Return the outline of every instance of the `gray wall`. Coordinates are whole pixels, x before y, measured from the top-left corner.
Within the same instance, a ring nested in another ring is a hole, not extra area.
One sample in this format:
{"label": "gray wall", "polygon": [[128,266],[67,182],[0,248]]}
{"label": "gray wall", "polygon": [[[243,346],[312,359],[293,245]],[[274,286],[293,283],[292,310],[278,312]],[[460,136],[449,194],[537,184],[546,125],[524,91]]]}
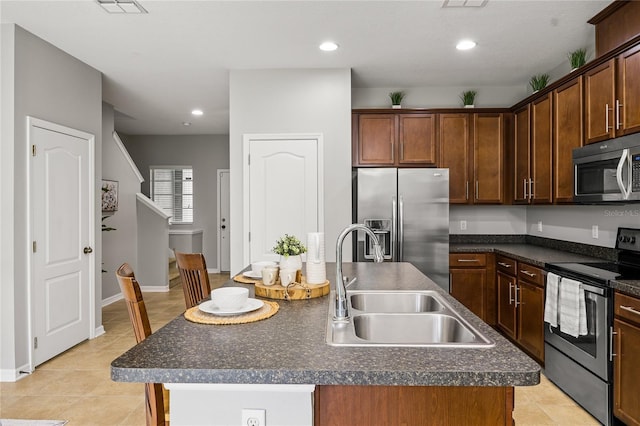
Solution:
{"label": "gray wall", "polygon": [[172,225],[172,229],[182,229],[186,228],[203,229],[203,253],[207,261],[207,267],[218,269],[217,258],[217,169],[229,169],[229,137],[225,135],[200,135],[196,136],[180,135],[171,136],[133,135],[119,135],[146,181],[142,185],[142,192],[149,196],[150,166],[174,165],[192,165],[194,172],[194,225]]}
{"label": "gray wall", "polygon": [[[253,133],[322,133],[324,138],[324,225],[328,262],[336,259],[331,244],[335,241],[341,230],[351,222],[351,75],[349,69],[282,69],[278,70],[232,70],[230,76],[230,137],[231,223],[231,274],[243,269],[243,248],[245,231],[243,225],[243,135]],[[345,259],[350,260],[350,238],[345,243]]]}
{"label": "gray wall", "polygon": [[[1,160],[2,168],[2,189],[0,204],[3,210],[1,243],[2,247],[2,297],[0,309],[2,313],[2,325],[0,370],[4,376],[12,370],[24,368],[28,362],[28,328],[27,236],[26,210],[27,154],[26,117],[31,116],[80,130],[95,135],[95,193],[100,194],[101,161],[102,93],[101,73],[14,24],[2,24],[2,133],[3,145],[13,143],[13,149],[3,147]],[[95,328],[100,329],[102,321],[101,310],[101,271],[100,198],[96,196],[95,213],[96,232],[95,251]],[[5,91],[13,100],[5,99]],[[12,82],[6,79],[13,74]]]}
{"label": "gray wall", "polygon": [[121,292],[114,273],[120,265],[125,262],[129,263],[134,271],[138,272],[137,257],[138,242],[137,238],[136,193],[140,192],[140,182],[133,169],[122,153],[113,137],[114,125],[114,107],[103,102],[103,112],[102,175],[104,179],[118,181],[118,210],[113,213],[103,213],[108,218],[102,223],[117,230],[102,233],[102,268],[106,271],[102,276],[102,300],[104,304],[120,297]]}

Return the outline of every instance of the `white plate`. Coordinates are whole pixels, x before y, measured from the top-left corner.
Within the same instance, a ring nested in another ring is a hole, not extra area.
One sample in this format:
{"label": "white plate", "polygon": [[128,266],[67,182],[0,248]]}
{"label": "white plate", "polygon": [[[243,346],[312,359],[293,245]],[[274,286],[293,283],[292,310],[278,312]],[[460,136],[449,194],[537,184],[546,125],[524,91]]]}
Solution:
{"label": "white plate", "polygon": [[261,308],[265,303],[261,300],[256,299],[252,298],[249,298],[243,307],[233,310],[225,310],[221,309],[211,300],[203,302],[199,305],[199,309],[204,312],[216,315],[223,316],[228,316],[237,315],[253,311]]}
{"label": "white plate", "polygon": [[245,271],[247,272],[243,272],[243,276],[254,279],[260,279],[262,278],[262,274],[260,273],[255,273],[252,271]]}

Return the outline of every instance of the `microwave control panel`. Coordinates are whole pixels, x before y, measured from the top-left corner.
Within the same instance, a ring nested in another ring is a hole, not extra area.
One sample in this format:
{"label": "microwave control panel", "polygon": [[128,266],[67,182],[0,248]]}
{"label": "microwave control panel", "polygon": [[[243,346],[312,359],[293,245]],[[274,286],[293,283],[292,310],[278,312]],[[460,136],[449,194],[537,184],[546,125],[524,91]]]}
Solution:
{"label": "microwave control panel", "polygon": [[640,153],[632,154],[632,192],[640,192]]}

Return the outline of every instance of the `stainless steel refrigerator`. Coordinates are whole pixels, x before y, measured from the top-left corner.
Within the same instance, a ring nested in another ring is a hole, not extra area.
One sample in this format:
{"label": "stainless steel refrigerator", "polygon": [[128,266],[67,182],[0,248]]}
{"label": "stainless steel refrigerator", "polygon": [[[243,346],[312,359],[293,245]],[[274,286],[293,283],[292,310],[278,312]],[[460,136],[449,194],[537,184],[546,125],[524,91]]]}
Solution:
{"label": "stainless steel refrigerator", "polygon": [[[445,290],[449,291],[449,170],[432,168],[408,168],[404,169],[388,168],[359,168],[354,174],[354,199],[356,205],[355,220],[370,227],[379,238],[387,261],[410,262]],[[356,261],[367,261],[373,259],[372,244],[368,235],[363,232],[358,232],[358,242],[354,248]]]}

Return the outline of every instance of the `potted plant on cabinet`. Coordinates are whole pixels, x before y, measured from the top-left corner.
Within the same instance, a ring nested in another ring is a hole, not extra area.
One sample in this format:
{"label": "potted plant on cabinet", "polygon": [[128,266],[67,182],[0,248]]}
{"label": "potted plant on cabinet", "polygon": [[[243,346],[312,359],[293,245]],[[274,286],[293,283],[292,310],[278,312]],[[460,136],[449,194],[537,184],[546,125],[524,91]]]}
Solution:
{"label": "potted plant on cabinet", "polygon": [[279,265],[281,269],[293,269],[298,270],[302,269],[302,262],[301,255],[307,251],[306,248],[297,237],[285,234],[285,236],[279,239],[273,248],[273,252],[280,255],[280,263]]}
{"label": "potted plant on cabinet", "polygon": [[586,48],[581,48],[567,54],[570,61],[571,67],[572,72],[584,65],[586,62]]}
{"label": "potted plant on cabinet", "polygon": [[475,98],[477,94],[478,93],[474,90],[470,90],[466,91],[463,91],[461,95],[460,94],[460,99],[461,99],[465,108],[472,108],[475,106],[474,103]]}
{"label": "potted plant on cabinet", "polygon": [[392,103],[392,108],[397,109],[401,108],[401,103],[404,97],[405,97],[405,93],[401,91],[395,91],[395,92],[388,93]]}
{"label": "potted plant on cabinet", "polygon": [[549,74],[544,73],[544,74],[535,75],[531,77],[530,81],[530,85],[533,90],[533,94],[540,90],[547,86],[548,83],[550,78]]}

